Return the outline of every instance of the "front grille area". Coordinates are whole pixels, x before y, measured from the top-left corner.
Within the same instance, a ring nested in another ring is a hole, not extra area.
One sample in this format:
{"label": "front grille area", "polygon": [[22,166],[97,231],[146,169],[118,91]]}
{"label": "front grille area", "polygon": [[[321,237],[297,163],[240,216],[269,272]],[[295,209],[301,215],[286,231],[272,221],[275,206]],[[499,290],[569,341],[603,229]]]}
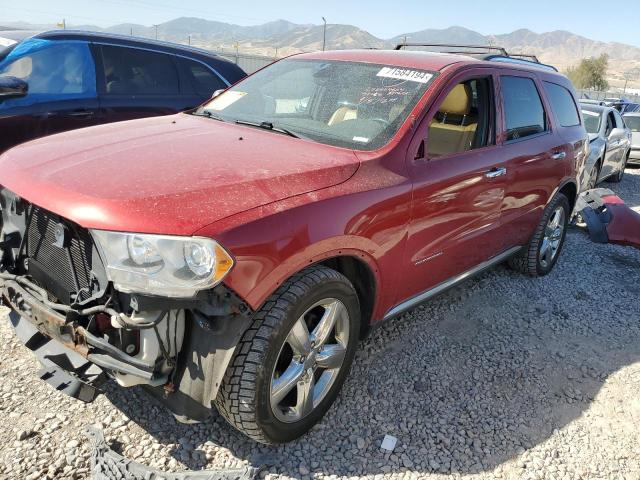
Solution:
{"label": "front grille area", "polygon": [[36,206],[31,205],[28,212],[26,238],[26,254],[28,258],[28,270],[30,275],[60,301],[68,305],[85,300],[91,296],[91,278],[93,241],[88,231]]}

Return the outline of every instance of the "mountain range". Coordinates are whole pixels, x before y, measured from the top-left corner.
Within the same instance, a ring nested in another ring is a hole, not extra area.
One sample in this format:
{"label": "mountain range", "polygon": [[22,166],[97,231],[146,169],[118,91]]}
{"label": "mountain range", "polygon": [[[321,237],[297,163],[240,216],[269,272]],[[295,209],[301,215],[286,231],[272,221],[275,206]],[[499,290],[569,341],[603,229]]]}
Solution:
{"label": "mountain range", "polygon": [[[567,31],[557,31],[538,33],[523,28],[507,34],[484,35],[458,25],[442,29],[428,29],[402,34],[390,39],[381,39],[353,25],[329,24],[326,31],[326,49],[364,48],[390,48],[403,41],[422,43],[446,43],[501,46],[511,53],[524,53],[536,55],[543,62],[554,65],[562,70],[577,63],[580,59],[605,53],[609,55],[609,81],[614,86],[621,86],[625,80],[625,73],[640,67],[640,48],[626,44],[593,40]],[[243,26],[191,17],[182,17],[154,26],[147,26],[136,24],[120,24],[105,28],[88,25],[75,25],[68,28],[99,31],[153,38],[157,35],[159,39],[182,43],[189,42],[193,45],[214,50],[228,50],[237,48],[239,52],[281,57],[290,54],[321,49],[323,42],[323,25],[297,24],[282,19],[255,26]],[[35,25],[24,22],[1,22],[7,28],[50,29],[52,25]],[[630,77],[630,86],[640,86],[640,78]]]}

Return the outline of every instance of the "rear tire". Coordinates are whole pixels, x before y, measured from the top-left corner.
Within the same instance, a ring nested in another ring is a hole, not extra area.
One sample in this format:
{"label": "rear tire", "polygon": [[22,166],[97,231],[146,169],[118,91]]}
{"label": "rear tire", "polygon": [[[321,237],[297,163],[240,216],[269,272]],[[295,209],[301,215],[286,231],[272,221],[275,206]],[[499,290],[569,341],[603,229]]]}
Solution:
{"label": "rear tire", "polygon": [[337,271],[321,266],[312,266],[300,272],[283,284],[254,316],[253,323],[244,334],[236,349],[236,353],[227,370],[214,403],[222,416],[234,427],[255,441],[266,444],[287,442],[302,436],[321,419],[334,401],[349,371],[359,338],[360,326],[360,309],[357,295],[350,281]]}
{"label": "rear tire", "polygon": [[626,154],[624,158],[622,165],[619,171],[614,175],[609,178],[609,181],[613,183],[618,183],[622,181],[628,160],[630,154]]}
{"label": "rear tire", "polygon": [[600,160],[597,160],[596,164],[594,166],[589,179],[587,190],[588,190],[596,188],[600,174],[601,168],[601,164]]}
{"label": "rear tire", "polygon": [[568,199],[564,194],[558,193],[547,206],[541,220],[528,244],[517,254],[509,259],[508,263],[511,268],[525,274],[536,277],[548,274],[555,266],[565,240],[568,220],[571,213]]}

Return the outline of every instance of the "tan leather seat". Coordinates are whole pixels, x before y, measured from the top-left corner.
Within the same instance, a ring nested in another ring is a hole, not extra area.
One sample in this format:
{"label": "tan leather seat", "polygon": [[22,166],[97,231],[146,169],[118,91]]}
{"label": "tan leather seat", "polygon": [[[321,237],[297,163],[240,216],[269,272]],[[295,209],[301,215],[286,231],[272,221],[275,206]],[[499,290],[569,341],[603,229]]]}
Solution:
{"label": "tan leather seat", "polygon": [[446,97],[439,109],[439,114],[432,121],[429,128],[428,141],[428,152],[432,157],[470,150],[477,126],[477,121],[468,119],[471,109],[472,92],[468,84],[457,84]]}
{"label": "tan leather seat", "polygon": [[329,126],[337,124],[347,120],[352,120],[357,119],[358,115],[357,109],[350,107],[346,106],[342,106],[337,109],[333,114],[330,119],[328,123]]}

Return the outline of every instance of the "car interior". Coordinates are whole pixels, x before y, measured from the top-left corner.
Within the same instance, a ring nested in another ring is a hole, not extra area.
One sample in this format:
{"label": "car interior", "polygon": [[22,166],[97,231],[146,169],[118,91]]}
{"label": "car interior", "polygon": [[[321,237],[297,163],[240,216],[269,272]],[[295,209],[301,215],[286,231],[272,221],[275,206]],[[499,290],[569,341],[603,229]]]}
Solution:
{"label": "car interior", "polygon": [[491,98],[490,83],[488,79],[474,79],[456,85],[443,100],[430,124],[428,135],[428,151],[430,157],[435,157],[468,151],[489,144],[491,109]]}

